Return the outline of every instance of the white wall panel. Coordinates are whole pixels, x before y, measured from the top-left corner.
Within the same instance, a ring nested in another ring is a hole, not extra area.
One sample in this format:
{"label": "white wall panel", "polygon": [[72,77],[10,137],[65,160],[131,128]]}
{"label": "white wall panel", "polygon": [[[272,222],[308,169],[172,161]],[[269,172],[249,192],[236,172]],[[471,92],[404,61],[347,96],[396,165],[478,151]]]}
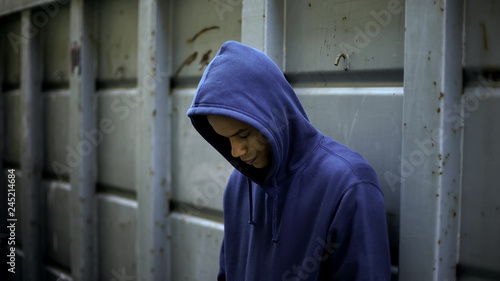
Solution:
{"label": "white wall panel", "polygon": [[60,87],[68,88],[70,63],[70,41],[69,34],[70,12],[69,5],[55,5],[44,9],[39,9],[39,13],[46,15],[47,20],[42,32],[43,50],[43,81],[46,87],[50,88],[55,87],[62,88]]}
{"label": "white wall panel", "polygon": [[106,194],[100,194],[98,197],[98,218],[99,278],[101,280],[111,280],[120,276],[127,276],[131,278],[136,276],[136,249],[135,245],[136,233],[137,201]]}
{"label": "white wall panel", "polygon": [[52,92],[47,92],[43,94],[43,107],[44,155],[44,170],[51,175],[61,176],[64,178],[69,178],[69,173],[63,172],[63,169],[59,170],[53,168],[60,164],[67,167],[71,167],[67,162],[67,158],[72,148],[68,146],[69,138],[69,93],[66,89],[62,91]]}
{"label": "white wall panel", "polygon": [[465,31],[465,67],[476,70],[480,69],[487,70],[491,70],[495,69],[497,72],[500,67],[500,52],[497,51],[500,49],[500,36],[498,36],[498,28],[500,25],[500,18],[498,15],[500,12],[500,2],[493,0],[483,0],[479,1],[465,1],[466,5],[465,22],[466,20]]}
{"label": "white wall panel", "polygon": [[230,40],[241,41],[241,1],[210,1],[188,0],[174,0],[173,43],[173,57],[172,68],[174,76],[192,76],[201,77],[204,69],[204,65],[211,61],[223,43]]}
{"label": "white wall panel", "polygon": [[170,217],[170,221],[172,225],[172,280],[215,280],[219,269],[219,257],[220,249],[223,238],[223,224],[219,222],[191,216],[179,213],[172,213]]}
{"label": "white wall panel", "polygon": [[21,153],[20,149],[21,141],[21,119],[20,96],[19,91],[11,91],[11,92],[3,94],[1,98],[4,100],[5,116],[5,124],[6,138],[5,143],[6,147],[5,154],[5,162],[20,165],[20,161]]}
{"label": "white wall panel", "polygon": [[461,228],[460,235],[461,239],[460,248],[460,264],[464,266],[464,272],[471,275],[470,267],[496,272],[496,278],[500,277],[500,240],[498,239],[500,232],[500,186],[497,175],[500,168],[500,117],[497,113],[500,106],[500,89],[481,87],[479,88],[468,88],[465,93],[465,109],[464,140],[463,180],[462,195]]}
{"label": "white wall panel", "polygon": [[99,23],[98,34],[98,65],[97,80],[104,82],[115,82],[119,85],[125,83],[130,84],[134,80],[137,78],[137,64],[138,36],[138,0],[103,0],[98,2]]}
{"label": "white wall panel", "polygon": [[222,210],[222,200],[225,187],[233,168],[214,148],[203,139],[193,127],[186,113],[194,97],[195,89],[174,90],[173,101],[172,130],[173,130],[172,148],[172,168],[174,172],[172,176],[172,195],[175,200],[192,205],[195,205],[194,208],[186,207],[196,214],[202,213],[207,208],[218,210]]}
{"label": "white wall panel", "polygon": [[139,97],[136,90],[112,90],[98,93],[98,116],[97,121],[100,133],[95,132],[91,134],[97,144],[99,173],[98,171],[98,183],[101,184],[133,191],[135,188],[135,148],[134,144],[136,139],[136,114],[140,101]]}
{"label": "white wall panel", "polygon": [[14,89],[20,88],[21,74],[21,45],[23,41],[22,39],[20,14],[14,14],[2,19],[2,33],[4,37],[3,44],[4,53],[1,54],[3,63],[3,88]]}
{"label": "white wall panel", "polygon": [[315,71],[343,71],[343,60],[339,66],[334,65],[337,55],[343,52],[350,56],[350,71],[403,68],[404,34],[404,1],[394,0],[390,1],[386,0],[368,1],[361,0],[351,1],[338,1],[318,0],[308,1],[292,0],[286,2],[286,72],[291,73]]}
{"label": "white wall panel", "polygon": [[45,256],[56,262],[58,265],[62,265],[69,269],[70,265],[70,258],[71,242],[69,220],[70,222],[69,201],[69,197],[70,187],[68,183],[56,182],[43,181],[43,186],[44,208],[45,206],[44,217],[45,222],[44,224],[45,232],[44,236],[45,244]]}

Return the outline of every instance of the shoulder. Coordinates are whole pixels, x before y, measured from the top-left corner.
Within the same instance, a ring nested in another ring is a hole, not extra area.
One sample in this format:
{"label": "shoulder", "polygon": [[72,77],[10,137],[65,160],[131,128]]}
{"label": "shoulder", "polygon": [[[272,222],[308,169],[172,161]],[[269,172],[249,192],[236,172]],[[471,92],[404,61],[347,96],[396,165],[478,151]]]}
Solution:
{"label": "shoulder", "polygon": [[341,144],[330,138],[325,136],[320,143],[316,152],[309,163],[309,173],[312,173],[319,177],[328,179],[339,183],[346,187],[357,184],[357,183],[366,182],[378,186],[378,182],[377,177],[373,169],[367,161],[358,153]]}

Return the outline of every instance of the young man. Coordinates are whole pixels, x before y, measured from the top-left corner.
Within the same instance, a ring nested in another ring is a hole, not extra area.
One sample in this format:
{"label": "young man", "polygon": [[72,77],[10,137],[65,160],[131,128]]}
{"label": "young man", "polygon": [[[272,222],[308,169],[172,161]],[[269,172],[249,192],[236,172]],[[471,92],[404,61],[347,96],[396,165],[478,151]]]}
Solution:
{"label": "young man", "polygon": [[358,154],[319,132],[309,121],[295,93],[278,67],[264,53],[236,42],[226,42],[205,71],[188,114],[194,126],[203,137],[235,167],[226,188],[223,202],[225,233],[221,250],[218,280],[242,281],[315,280],[390,280],[390,262],[387,230],[383,198],[376,175],[367,162]]}

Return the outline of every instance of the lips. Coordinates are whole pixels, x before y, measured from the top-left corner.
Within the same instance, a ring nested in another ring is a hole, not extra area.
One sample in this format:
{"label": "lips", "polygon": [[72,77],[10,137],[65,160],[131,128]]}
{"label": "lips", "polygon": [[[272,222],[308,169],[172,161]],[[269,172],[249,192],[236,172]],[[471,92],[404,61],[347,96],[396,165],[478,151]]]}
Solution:
{"label": "lips", "polygon": [[244,162],[249,165],[252,165],[257,157],[255,157],[249,160],[241,160]]}

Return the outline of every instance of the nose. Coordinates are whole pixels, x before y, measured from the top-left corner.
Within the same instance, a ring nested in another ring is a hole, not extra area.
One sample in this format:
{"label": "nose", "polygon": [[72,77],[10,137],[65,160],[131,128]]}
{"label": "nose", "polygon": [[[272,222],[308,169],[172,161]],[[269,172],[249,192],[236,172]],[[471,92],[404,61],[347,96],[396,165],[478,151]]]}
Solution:
{"label": "nose", "polygon": [[231,139],[231,153],[233,157],[237,158],[242,156],[246,154],[247,152],[246,144],[242,141],[233,139],[232,141]]}

